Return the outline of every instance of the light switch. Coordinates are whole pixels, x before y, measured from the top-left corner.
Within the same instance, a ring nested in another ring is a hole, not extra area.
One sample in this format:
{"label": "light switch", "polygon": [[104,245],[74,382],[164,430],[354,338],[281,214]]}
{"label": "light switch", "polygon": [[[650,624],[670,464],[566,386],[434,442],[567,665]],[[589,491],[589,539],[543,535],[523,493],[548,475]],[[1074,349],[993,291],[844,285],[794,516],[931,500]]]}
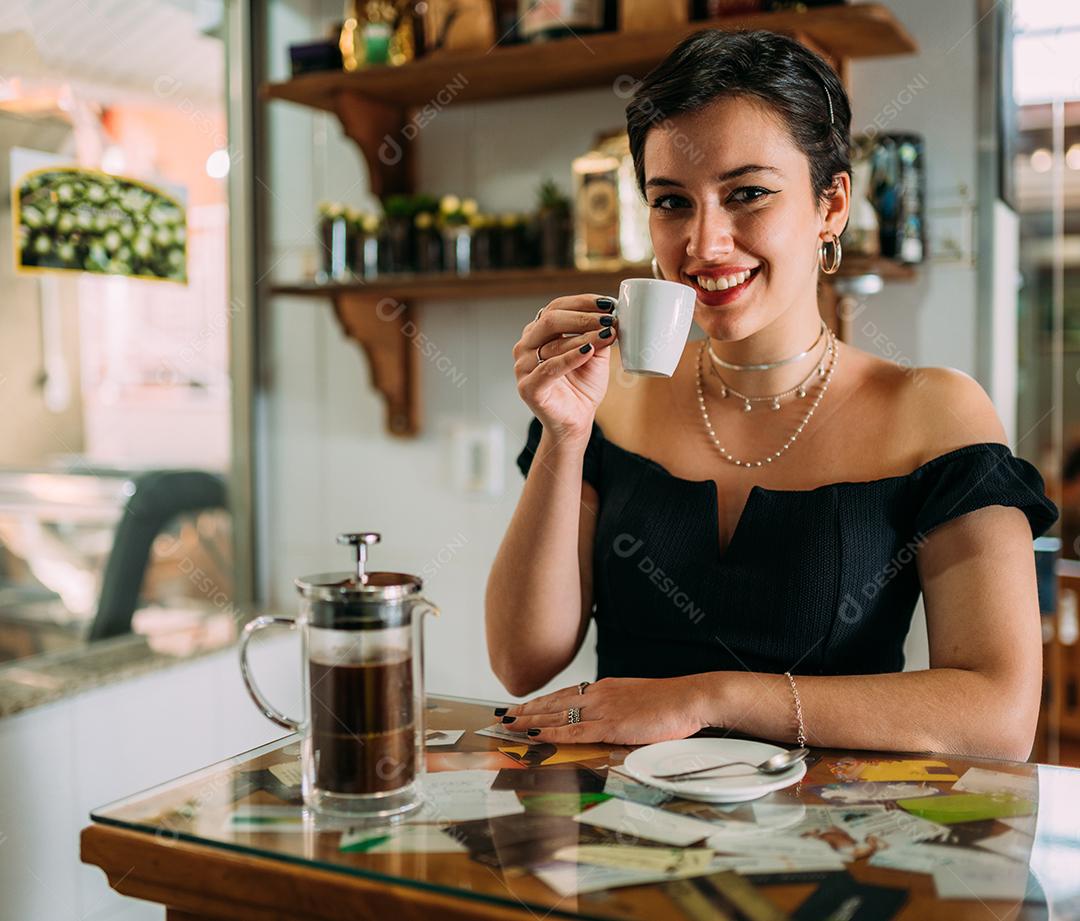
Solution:
{"label": "light switch", "polygon": [[504,453],[505,437],[502,425],[463,420],[452,424],[450,430],[451,449],[450,453],[452,486],[456,491],[468,494],[501,495],[505,487]]}

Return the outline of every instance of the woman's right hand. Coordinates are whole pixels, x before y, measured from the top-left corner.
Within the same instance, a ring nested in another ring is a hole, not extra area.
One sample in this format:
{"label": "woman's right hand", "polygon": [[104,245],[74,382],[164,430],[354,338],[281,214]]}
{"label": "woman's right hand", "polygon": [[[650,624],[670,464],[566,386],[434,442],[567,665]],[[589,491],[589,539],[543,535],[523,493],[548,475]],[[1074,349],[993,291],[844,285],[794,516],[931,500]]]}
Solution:
{"label": "woman's right hand", "polygon": [[518,393],[546,429],[559,436],[588,436],[597,409],[607,391],[610,354],[607,348],[615,342],[616,320],[611,314],[616,302],[611,298],[593,295],[573,295],[556,298],[547,304],[536,319],[527,325],[513,350]]}

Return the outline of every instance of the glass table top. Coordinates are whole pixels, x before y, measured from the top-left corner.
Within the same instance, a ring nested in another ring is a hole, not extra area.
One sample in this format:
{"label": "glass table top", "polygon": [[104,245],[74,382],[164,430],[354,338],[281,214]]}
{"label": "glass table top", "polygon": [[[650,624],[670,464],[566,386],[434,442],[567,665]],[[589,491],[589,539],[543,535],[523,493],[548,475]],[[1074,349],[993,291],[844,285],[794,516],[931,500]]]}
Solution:
{"label": "glass table top", "polygon": [[521,910],[541,916],[607,919],[723,917],[738,905],[747,917],[782,917],[803,905],[817,917],[852,892],[871,893],[876,917],[988,917],[1035,918],[1080,916],[1080,770],[956,756],[813,750],[802,780],[750,803],[714,804],[675,797],[634,780],[624,760],[633,749],[613,746],[528,746],[475,732],[497,723],[493,703],[432,696],[427,711],[428,740],[424,808],[396,825],[351,827],[349,820],[319,816],[302,807],[299,785],[299,737],[294,735],[93,811],[93,823],[143,832],[161,845],[191,843]]}

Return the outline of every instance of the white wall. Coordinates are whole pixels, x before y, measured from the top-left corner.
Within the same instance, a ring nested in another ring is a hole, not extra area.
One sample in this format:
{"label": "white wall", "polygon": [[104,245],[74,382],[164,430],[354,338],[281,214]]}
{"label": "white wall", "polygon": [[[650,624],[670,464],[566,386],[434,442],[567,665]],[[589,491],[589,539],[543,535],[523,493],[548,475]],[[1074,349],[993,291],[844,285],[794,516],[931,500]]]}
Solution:
{"label": "white wall", "polygon": [[[516,396],[509,349],[540,303],[533,299],[424,304],[418,321],[422,331],[467,379],[463,387],[421,360],[424,425],[421,437],[406,441],[390,439],[382,428],[383,407],[368,386],[368,368],[357,347],[343,338],[325,301],[277,298],[270,303],[272,379],[268,396],[267,569],[274,602],[287,610],[294,605],[293,577],[343,567],[348,559],[332,541],[337,531],[362,528],[382,531],[385,542],[372,553],[376,567],[417,573],[434,569],[425,590],[443,609],[442,619],[429,630],[429,686],[437,691],[497,698],[506,696],[488,668],[483,636],[483,595],[487,572],[520,490],[520,476],[511,463],[522,443],[529,414]],[[529,208],[539,177],[548,173],[569,190],[571,159],[586,149],[597,132],[621,124],[624,102],[606,89],[548,98],[449,107],[420,132],[420,186],[426,190],[477,196],[483,207],[497,210]],[[920,131],[927,137],[930,199],[962,182],[975,189],[975,84],[974,3],[909,0],[893,7],[924,50],[920,55],[853,65],[855,127],[865,127],[921,73],[926,84],[887,127]],[[274,205],[272,234],[277,277],[293,278],[313,259],[315,203],[324,197],[365,204],[367,174],[354,147],[332,118],[280,103],[269,107],[271,167],[267,182]],[[928,266],[915,284],[896,285],[874,298],[856,322],[856,344],[872,349],[887,341],[894,357],[920,364],[948,365],[975,372],[975,273],[971,268]],[[456,494],[447,483],[448,447],[441,430],[452,417],[506,426],[507,489],[502,497],[479,499]],[[300,5],[271,4],[271,50],[310,33]],[[561,686],[592,675],[591,639],[573,671],[557,681]]]}

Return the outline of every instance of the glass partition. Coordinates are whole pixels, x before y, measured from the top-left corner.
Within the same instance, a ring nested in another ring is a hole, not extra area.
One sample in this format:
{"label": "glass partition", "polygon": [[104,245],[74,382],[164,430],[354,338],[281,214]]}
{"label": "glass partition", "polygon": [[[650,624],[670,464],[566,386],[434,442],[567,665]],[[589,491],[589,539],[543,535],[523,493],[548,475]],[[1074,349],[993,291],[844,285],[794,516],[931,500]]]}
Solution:
{"label": "glass partition", "polygon": [[1046,565],[1040,575],[1040,598],[1045,602],[1048,588],[1052,597],[1043,606],[1045,692],[1040,739],[1040,761],[1074,757],[1080,733],[1080,652],[1076,615],[1080,598],[1080,73],[1075,65],[1080,55],[1080,8],[1047,0],[1014,0],[1013,92],[1018,108],[1015,146],[1009,163],[1019,217],[1018,343],[1019,347],[1018,450],[1039,467],[1061,512],[1056,538],[1043,538],[1036,544],[1056,566]]}
{"label": "glass partition", "polygon": [[89,5],[15,0],[0,9],[0,172],[9,191],[0,209],[0,399],[0,665],[39,654],[72,651],[99,640],[134,634],[154,639],[236,620],[230,477],[234,459],[230,326],[239,311],[229,292],[229,135],[226,97],[225,4],[147,1],[104,15]]}

